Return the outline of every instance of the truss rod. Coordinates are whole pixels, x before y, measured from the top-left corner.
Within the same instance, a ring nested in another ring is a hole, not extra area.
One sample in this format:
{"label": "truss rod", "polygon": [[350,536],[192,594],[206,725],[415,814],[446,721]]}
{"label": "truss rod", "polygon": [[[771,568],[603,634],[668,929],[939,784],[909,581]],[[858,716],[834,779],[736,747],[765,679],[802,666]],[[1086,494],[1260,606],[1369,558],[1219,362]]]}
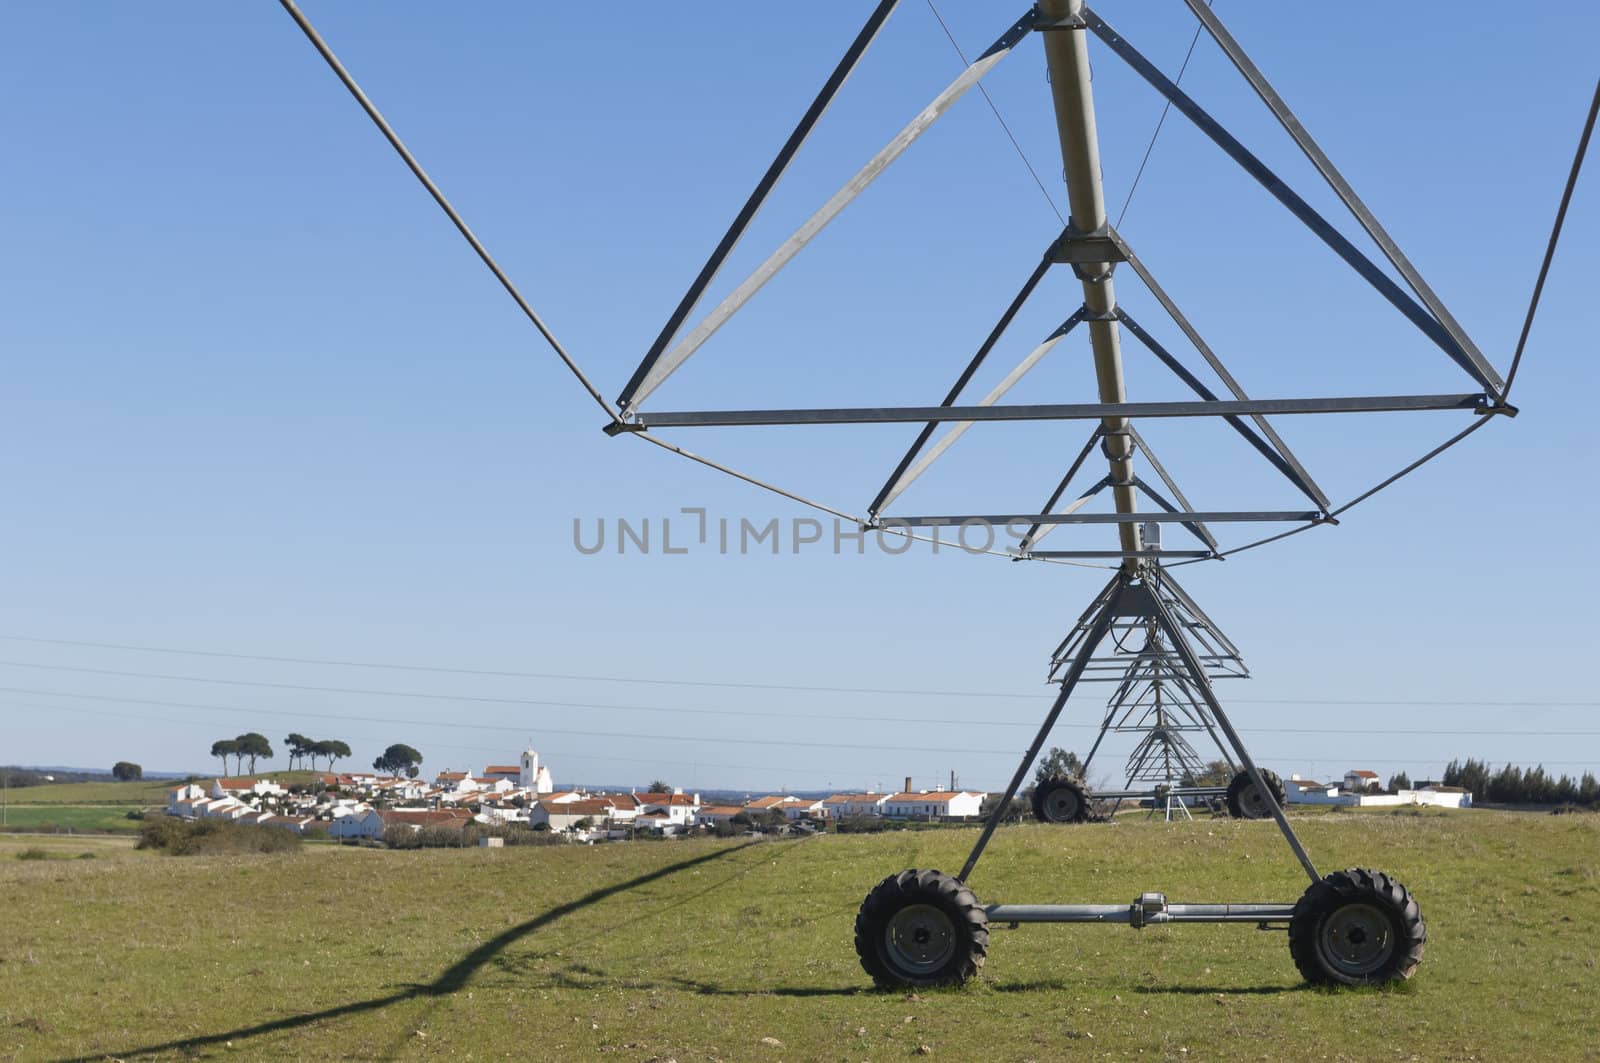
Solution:
{"label": "truss rod", "polygon": [[[1183,512],[1193,513],[1194,509],[1181,489],[1135,426],[1130,424],[1129,429],[1135,444],[1155,471],[1162,482],[1172,493],[1177,503],[1176,507],[1166,501],[1141,479],[1138,486],[1159,505],[1170,512],[1181,508]],[[1197,524],[1189,528],[1213,550],[1218,549],[1218,544],[1203,524]]]}
{"label": "truss rod", "polygon": [[1484,356],[1343,176],[1214,13],[1202,0],[1184,0],[1201,24],[1257,93],[1305,155],[1415,293],[1466,358],[1476,367],[1482,378],[1497,385],[1494,390],[1503,394],[1505,387],[1494,367]]}
{"label": "truss rod", "polygon": [[[979,402],[979,406],[992,406],[1001,398],[1069,334],[1082,319],[1083,312],[1081,308],[1059,326],[1046,340],[1037,346]],[[957,422],[913,467],[901,473],[889,491],[871,511],[875,515],[891,504],[976,422],[971,421]],[[925,436],[920,434],[910,453],[915,453]],[[930,422],[923,432],[931,431],[935,424]]]}
{"label": "truss rod", "polygon": [[904,127],[887,144],[707,316],[666,353],[652,363],[627,398],[631,408],[645,400],[814,238],[1013,48],[1031,29],[1037,16],[1030,9]]}
{"label": "truss rod", "polygon": [[613,427],[612,431],[635,430],[639,427],[708,427],[892,423],[927,421],[965,421],[1099,420],[1119,422],[1130,417],[1180,418],[1252,414],[1306,414],[1460,410],[1488,410],[1488,397],[1480,393],[1458,394],[1156,402],[925,407],[880,407],[658,412],[640,412],[632,425]]}
{"label": "truss rod", "polygon": [[[1042,511],[1047,512],[1053,511],[1074,477],[1089,456],[1093,448],[1101,437],[1103,429],[1097,425],[1090,436],[1042,507]],[[1041,525],[1034,525],[1019,545],[1019,550],[1026,551],[1052,529],[1048,528],[1041,534]],[[1097,491],[1108,483],[1108,478],[1104,478],[1091,491]],[[1086,495],[1078,501],[1080,506],[1087,499]]]}
{"label": "truss rod", "polygon": [[[1214,352],[1130,247],[1114,229],[1109,234],[1129,266],[1215,373],[1235,399],[1244,400],[1249,397],[1222,361]],[[1261,434],[1271,442],[1290,472],[1285,473],[1324,511],[1332,503],[1264,416],[1252,414],[1251,419]]]}
{"label": "truss rod", "polygon": [[632,401],[634,393],[693,310],[808,137],[896,7],[899,0],[881,0],[792,132],[719,242],[630,379],[617,401],[619,407],[627,408]]}
{"label": "truss rod", "polygon": [[997,526],[1028,524],[1121,524],[1145,522],[1186,524],[1193,522],[1237,523],[1260,522],[1297,522],[1317,520],[1321,515],[1314,511],[1200,511],[1194,512],[1168,511],[1148,512],[1142,513],[973,514],[969,515],[924,515],[888,518],[895,525],[914,527],[959,527],[965,524]]}
{"label": "truss rod", "polygon": [[1498,376],[1491,367],[1485,374],[1459,346],[1441,324],[1292,189],[1204,110],[1098,15],[1084,6],[1083,16],[1089,28],[1115,52],[1258,182],[1486,390],[1497,393],[1501,390]]}

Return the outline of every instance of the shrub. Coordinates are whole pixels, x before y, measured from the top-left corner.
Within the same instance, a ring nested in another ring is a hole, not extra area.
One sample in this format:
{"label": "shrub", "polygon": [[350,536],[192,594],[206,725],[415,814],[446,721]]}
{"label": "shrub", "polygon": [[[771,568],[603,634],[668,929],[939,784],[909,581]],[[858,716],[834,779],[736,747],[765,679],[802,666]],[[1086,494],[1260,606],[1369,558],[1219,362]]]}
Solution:
{"label": "shrub", "polygon": [[169,817],[145,820],[136,848],[159,850],[173,856],[293,852],[301,846],[301,839],[291,832],[280,828],[241,824],[230,820],[208,820],[186,821]]}
{"label": "shrub", "polygon": [[52,855],[46,850],[38,847],[30,847],[17,853],[17,859],[29,861],[46,860],[51,859]]}

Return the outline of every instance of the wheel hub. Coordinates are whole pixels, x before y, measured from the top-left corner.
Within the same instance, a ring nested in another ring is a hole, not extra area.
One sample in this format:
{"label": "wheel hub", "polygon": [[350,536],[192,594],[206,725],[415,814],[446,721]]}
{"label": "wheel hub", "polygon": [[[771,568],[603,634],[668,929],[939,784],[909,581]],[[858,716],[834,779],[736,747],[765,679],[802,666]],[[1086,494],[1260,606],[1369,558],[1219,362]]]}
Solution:
{"label": "wheel hub", "polygon": [[1394,953],[1395,941],[1389,917],[1376,907],[1366,904],[1349,904],[1329,914],[1323,926],[1320,943],[1324,955],[1332,966],[1350,976],[1366,976],[1382,968]]}
{"label": "wheel hub", "polygon": [[1076,797],[1071,791],[1063,789],[1050,795],[1045,803],[1051,818],[1060,821],[1072,820],[1078,809],[1078,802]]}
{"label": "wheel hub", "polygon": [[908,974],[925,976],[940,971],[956,952],[956,929],[948,914],[933,906],[920,904],[905,907],[893,916],[885,929],[886,956],[895,967]]}

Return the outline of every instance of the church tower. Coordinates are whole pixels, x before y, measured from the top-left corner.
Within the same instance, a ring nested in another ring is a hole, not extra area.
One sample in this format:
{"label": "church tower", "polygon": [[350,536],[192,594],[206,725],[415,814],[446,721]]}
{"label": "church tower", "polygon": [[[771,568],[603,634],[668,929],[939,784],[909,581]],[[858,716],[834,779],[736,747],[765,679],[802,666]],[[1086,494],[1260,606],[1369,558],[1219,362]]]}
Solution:
{"label": "church tower", "polygon": [[552,776],[548,767],[540,764],[539,754],[530,747],[521,754],[520,763],[519,788],[541,794],[552,793],[554,789]]}

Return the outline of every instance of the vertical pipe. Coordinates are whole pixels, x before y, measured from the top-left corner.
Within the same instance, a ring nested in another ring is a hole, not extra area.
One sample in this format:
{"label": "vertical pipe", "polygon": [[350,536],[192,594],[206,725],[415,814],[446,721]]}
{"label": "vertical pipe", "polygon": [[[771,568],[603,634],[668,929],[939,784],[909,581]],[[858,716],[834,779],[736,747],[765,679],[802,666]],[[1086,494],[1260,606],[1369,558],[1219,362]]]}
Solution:
{"label": "vertical pipe", "polygon": [[[1102,179],[1086,34],[1084,30],[1058,30],[1042,32],[1069,200],[1071,226],[1080,233],[1102,230],[1108,222]],[[1100,402],[1119,403],[1127,401],[1121,356],[1119,326],[1115,320],[1088,321]],[[1127,418],[1109,417],[1102,419],[1104,446],[1109,462],[1117,513],[1131,514],[1137,511],[1131,443]],[[1085,306],[1094,318],[1109,318],[1116,307],[1111,262],[1080,264]],[[1043,20],[1081,15],[1083,0],[1038,0]],[[1136,523],[1119,524],[1121,550],[1128,553],[1140,550],[1140,533]],[[1124,558],[1124,568],[1132,575],[1141,563],[1135,558]]]}

